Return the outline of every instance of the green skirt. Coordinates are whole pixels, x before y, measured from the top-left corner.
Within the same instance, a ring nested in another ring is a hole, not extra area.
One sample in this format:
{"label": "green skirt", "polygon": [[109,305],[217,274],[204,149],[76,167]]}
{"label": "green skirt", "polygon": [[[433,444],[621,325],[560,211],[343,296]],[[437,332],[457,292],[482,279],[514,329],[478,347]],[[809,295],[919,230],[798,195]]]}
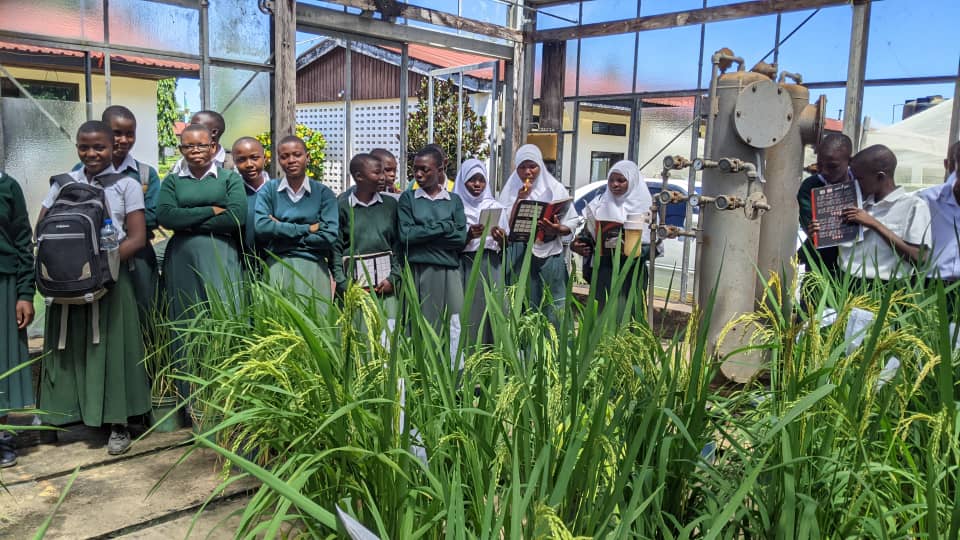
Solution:
{"label": "green skirt", "polygon": [[[0,275],[0,373],[4,373],[29,360],[27,337],[26,330],[18,330],[15,307],[18,299],[16,275]],[[0,415],[11,409],[18,409],[35,403],[33,393],[30,367],[25,367],[0,379]]]}
{"label": "green skirt", "polygon": [[[483,324],[482,333],[480,326],[487,308],[486,289],[490,289],[497,297],[502,297],[503,291],[503,279],[502,256],[500,252],[485,249],[480,251],[479,272],[475,285],[471,304],[462,317],[463,329],[467,336],[476,336],[477,343],[493,344],[492,329],[488,320]],[[462,279],[465,288],[469,286],[472,271],[478,252],[466,252],[461,254],[461,271]]]}
{"label": "green skirt", "polygon": [[[131,280],[127,268],[122,267],[117,284],[99,302],[100,344],[92,344],[92,305],[68,306],[54,304],[48,307],[46,319],[43,366],[40,385],[39,408],[46,412],[44,420],[50,424],[59,425],[80,421],[89,426],[127,423],[128,417],[146,413],[151,409],[148,379],[143,361],[144,353],[142,337]],[[62,310],[68,310],[66,345],[65,350],[58,350],[57,346]]]}
{"label": "green skirt", "polygon": [[266,270],[266,278],[269,283],[280,290],[289,291],[296,295],[307,308],[319,315],[326,314],[332,295],[331,279],[329,269],[326,264],[298,257],[285,257],[271,260]]}
{"label": "green skirt", "polygon": [[646,263],[649,259],[649,244],[643,244],[639,260],[621,256],[620,268],[622,274],[629,264],[631,269],[623,279],[623,283],[618,291],[612,292],[614,276],[614,256],[601,256],[597,270],[596,296],[599,308],[603,309],[608,300],[616,300],[618,304],[618,315],[622,315],[626,305],[631,290],[635,291],[633,310],[637,314],[638,305],[641,312],[643,304],[642,300],[645,296],[648,276]]}
{"label": "green skirt", "polygon": [[233,239],[214,235],[176,233],[167,245],[164,257],[164,283],[167,299],[169,316],[172,321],[182,321],[197,315],[196,309],[206,302],[212,295],[239,310],[240,287],[242,275],[240,257],[236,243]]}
{"label": "green skirt", "polygon": [[149,244],[135,254],[131,261],[130,268],[130,276],[134,294],[138,307],[142,326],[146,329],[154,325],[153,316],[157,302],[158,286],[158,267],[157,258],[152,245]]}
{"label": "green skirt", "polygon": [[463,285],[460,268],[452,268],[423,264],[412,264],[412,271],[416,290],[419,298],[422,314],[425,319],[438,325],[446,317],[452,317],[461,313],[463,305]]}
{"label": "green skirt", "polygon": [[[527,297],[531,306],[535,309],[541,309],[555,327],[558,323],[560,315],[564,312],[567,284],[569,274],[563,252],[544,258],[531,255],[531,262],[527,285]],[[525,254],[526,244],[516,242],[508,244],[506,259],[508,266],[508,282],[515,285],[519,279]]]}

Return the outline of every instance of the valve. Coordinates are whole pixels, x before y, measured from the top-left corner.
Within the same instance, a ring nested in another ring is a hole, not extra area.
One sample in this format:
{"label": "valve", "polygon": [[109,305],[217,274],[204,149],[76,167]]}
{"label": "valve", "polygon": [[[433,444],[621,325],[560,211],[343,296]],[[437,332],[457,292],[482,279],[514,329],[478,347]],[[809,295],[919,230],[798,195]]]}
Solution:
{"label": "valve", "polygon": [[694,170],[699,171],[709,168],[714,168],[718,166],[718,162],[708,159],[698,158],[693,161],[692,166]]}
{"label": "valve", "polygon": [[733,210],[743,208],[745,203],[741,198],[730,195],[720,195],[715,198],[714,204],[717,210],[723,211],[728,210]]}
{"label": "valve", "polygon": [[743,205],[745,216],[752,221],[758,219],[771,209],[770,205],[767,201],[764,194],[759,191],[755,191],[748,196],[744,205]]}
{"label": "valve", "polygon": [[716,203],[715,202],[716,198],[699,194],[694,193],[688,197],[688,203],[692,206],[696,206],[698,207]]}
{"label": "valve", "polygon": [[680,237],[696,237],[698,231],[684,229],[676,226],[668,225],[662,225],[657,228],[657,235],[658,239],[674,239]]}
{"label": "valve", "polygon": [[722,172],[727,173],[735,173],[739,172],[743,169],[745,164],[742,160],[735,158],[723,158],[718,161],[718,167]]}
{"label": "valve", "polygon": [[657,196],[658,201],[663,205],[677,203],[681,203],[687,200],[687,196],[686,196],[679,192],[671,190],[663,190],[658,193]]}
{"label": "valve", "polygon": [[668,169],[675,170],[683,169],[690,166],[691,162],[686,158],[677,154],[676,156],[668,156],[664,157],[663,161],[663,165],[664,169]]}

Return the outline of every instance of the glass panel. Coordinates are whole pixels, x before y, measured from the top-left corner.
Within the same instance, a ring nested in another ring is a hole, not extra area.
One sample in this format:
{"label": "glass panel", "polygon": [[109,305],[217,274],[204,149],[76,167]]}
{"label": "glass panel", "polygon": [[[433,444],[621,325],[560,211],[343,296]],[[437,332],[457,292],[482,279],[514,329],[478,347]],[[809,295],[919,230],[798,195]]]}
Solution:
{"label": "glass panel", "polygon": [[561,171],[560,179],[564,186],[571,186],[572,166],[573,142],[572,134],[563,134],[562,161],[560,165]]}
{"label": "glass panel", "polygon": [[3,0],[2,5],[3,14],[0,18],[0,29],[66,38],[77,38],[94,41],[103,41],[103,23],[102,0],[47,0],[40,2],[33,0]]}
{"label": "glass panel", "polygon": [[464,0],[462,3],[462,16],[468,18],[505,26],[509,26],[508,21],[509,8],[506,4],[497,2],[493,0]]}
{"label": "glass panel", "polygon": [[256,2],[241,0],[219,0],[210,3],[208,17],[209,22],[210,52],[212,57],[259,62],[266,62],[270,55],[271,45],[269,16],[260,11]]}
{"label": "glass panel", "polygon": [[[232,69],[213,66],[210,70],[210,79],[211,109],[221,112],[225,118],[226,128],[221,140],[222,146],[229,149],[235,140],[243,136],[255,136],[270,129],[270,79],[268,73]],[[252,81],[244,90],[243,87],[252,77]]]}
{"label": "glass panel", "polygon": [[[689,158],[691,152],[692,128],[690,124],[694,117],[694,96],[671,98],[644,98],[640,116],[638,151],[638,164],[642,167],[641,171],[647,178],[659,178],[662,168],[662,158],[668,155],[681,155]],[[671,172],[671,179],[686,180],[688,168]],[[670,141],[679,134],[681,135],[671,142]]]}
{"label": "glass panel", "polygon": [[[734,53],[745,60],[745,69],[749,70],[769,52],[773,49],[775,42],[775,34],[776,16],[765,16],[746,19],[736,20],[713,23],[706,25],[704,53],[703,76],[703,87],[709,86],[711,70],[710,58],[713,53],[724,47],[732,49]],[[772,53],[765,61],[772,62]]]}
{"label": "glass panel", "polygon": [[537,13],[537,29],[541,30],[554,28],[567,27],[576,25],[579,18],[579,5],[574,3],[539,9]]}
{"label": "glass panel", "polygon": [[581,41],[580,86],[579,91],[580,95],[595,95],[629,93],[633,91],[633,64],[634,58],[627,51],[635,51],[635,34],[624,34],[622,35],[585,39]]}
{"label": "glass panel", "polygon": [[686,89],[694,89],[698,87],[697,70],[691,67],[697,65],[699,59],[700,29],[699,25],[679,28],[640,32],[637,50],[637,71],[636,92],[643,92]]}
{"label": "glass panel", "polygon": [[[125,45],[175,51],[199,55],[199,10],[140,0],[110,0],[109,22],[111,43]],[[163,29],[162,33],[156,30]]]}
{"label": "glass panel", "polygon": [[703,8],[703,0],[641,0],[641,16],[675,12]]}
{"label": "glass panel", "polygon": [[956,39],[957,20],[960,20],[960,2],[918,2],[906,0],[893,0],[873,3],[871,10],[870,30],[866,71],[867,78],[884,78],[937,75],[955,75],[957,71],[957,59],[960,54],[960,40]]}
{"label": "glass panel", "polygon": [[[48,192],[50,176],[71,170],[78,161],[74,141],[68,138],[42,114],[30,100],[23,98],[1,98],[0,103],[0,119],[4,133],[2,154],[6,157],[2,165],[3,170],[18,180],[23,188],[31,220],[35,219],[42,200]],[[84,103],[41,100],[44,108],[72,135],[86,119],[86,108]]]}
{"label": "glass panel", "polygon": [[[952,112],[950,99],[954,85],[946,84],[886,87],[869,87],[864,90],[864,104],[865,128],[861,148],[875,144],[884,144],[894,152],[898,161],[895,178],[897,184],[905,186],[908,190],[942,182],[945,176],[944,165],[948,144],[948,135]],[[896,121],[888,125],[892,115]]]}
{"label": "glass panel", "polygon": [[585,2],[583,5],[583,24],[603,22],[633,18],[637,16],[638,0],[607,0],[603,2]]}
{"label": "glass panel", "polygon": [[[627,102],[598,101],[592,102],[584,102],[580,104],[580,109],[578,127],[578,139],[576,173],[576,187],[584,186],[597,179],[592,176],[593,157],[597,153],[621,154],[625,157],[628,152],[631,115],[631,108]],[[609,126],[617,126],[619,130],[611,129],[607,132],[624,133],[624,135],[618,135],[594,134],[594,124]]]}
{"label": "glass panel", "polygon": [[542,77],[543,47],[541,43],[535,45],[535,59],[534,82],[533,97],[538,100],[541,97]]}
{"label": "glass panel", "polygon": [[564,80],[564,92],[565,96],[573,96],[577,95],[577,52],[581,43],[577,40],[568,40],[566,47],[566,54]]}
{"label": "glass panel", "polygon": [[[846,78],[852,11],[849,5],[822,9],[780,46],[779,61],[781,69],[802,74],[805,82],[820,81],[844,81]],[[799,26],[812,12],[783,13],[781,25],[781,40]]]}

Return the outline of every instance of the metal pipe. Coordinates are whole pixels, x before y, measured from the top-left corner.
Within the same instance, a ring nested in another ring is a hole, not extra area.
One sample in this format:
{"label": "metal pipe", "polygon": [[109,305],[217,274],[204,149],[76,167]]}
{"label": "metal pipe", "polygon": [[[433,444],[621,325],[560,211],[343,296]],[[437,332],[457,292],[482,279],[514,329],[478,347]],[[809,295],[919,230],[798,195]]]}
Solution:
{"label": "metal pipe", "polygon": [[211,107],[210,84],[210,64],[209,41],[209,0],[200,0],[199,21],[199,46],[201,55],[200,66],[201,108],[208,109]]}
{"label": "metal pipe", "polygon": [[[686,303],[688,298],[688,275],[689,269],[690,243],[688,237],[683,237],[682,240],[683,247],[682,251],[680,285],[680,296],[681,302]],[[698,156],[699,126],[700,117],[701,95],[696,95],[694,102],[694,117],[696,121],[692,127],[691,138],[691,148],[690,157],[695,160]],[[696,194],[696,184],[697,170],[691,166],[688,170],[687,192],[689,197]],[[685,206],[685,217],[684,222],[685,226],[690,227],[692,223],[693,215],[693,206],[689,204]],[[695,300],[691,303],[695,304]]]}
{"label": "metal pipe", "polygon": [[343,172],[342,179],[344,192],[350,185],[349,164],[353,151],[352,126],[352,41],[348,40],[345,43],[345,93],[344,97],[345,101],[344,105],[345,115],[344,152]]}
{"label": "metal pipe", "polygon": [[457,142],[456,153],[457,157],[456,168],[458,171],[463,160],[462,155],[463,122],[464,120],[463,86],[463,71],[460,71],[458,76],[457,111]]}
{"label": "metal pipe", "polygon": [[407,160],[408,132],[408,104],[409,82],[408,78],[409,70],[409,47],[407,43],[402,43],[401,48],[400,87],[400,145],[398,167],[398,173],[401,177],[400,181],[402,189],[406,189],[409,180]]}
{"label": "metal pipe", "polygon": [[500,177],[498,166],[498,160],[499,154],[497,145],[497,141],[499,128],[498,122],[499,114],[499,61],[492,68],[492,88],[490,101],[489,142],[489,156],[490,164],[489,171],[490,177],[489,182],[491,183],[493,192],[498,193],[500,189],[499,181]]}
{"label": "metal pipe", "polygon": [[428,79],[428,143],[434,143],[434,116],[435,112],[434,97],[434,79],[432,75]]}
{"label": "metal pipe", "polygon": [[[104,58],[104,78],[105,100],[105,106],[109,107],[112,101],[111,72],[111,55],[109,47],[103,50]],[[103,18],[103,27],[104,43],[110,44],[109,5],[109,0],[103,0],[102,4]]]}
{"label": "metal pipe", "polygon": [[949,146],[960,139],[960,62],[958,62],[958,72],[956,80],[954,84],[955,88],[952,105],[953,109],[952,110],[951,121],[948,134],[948,152],[949,150]]}
{"label": "metal pipe", "polygon": [[84,83],[86,107],[86,120],[88,121],[93,120],[92,91],[92,61],[90,51],[84,51]]}

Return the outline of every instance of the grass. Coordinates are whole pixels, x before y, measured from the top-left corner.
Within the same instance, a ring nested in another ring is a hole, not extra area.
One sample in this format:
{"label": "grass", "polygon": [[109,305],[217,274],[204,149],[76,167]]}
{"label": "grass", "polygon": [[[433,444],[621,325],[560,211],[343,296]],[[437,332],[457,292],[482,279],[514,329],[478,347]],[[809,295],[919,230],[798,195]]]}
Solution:
{"label": "grass", "polygon": [[[776,278],[768,285],[768,302],[742,321],[756,328],[752,345],[768,358],[770,382],[721,393],[710,386],[722,359],[711,358],[698,316],[665,346],[644,320],[639,296],[630,293],[625,317],[615,301],[598,311],[593,294],[581,305],[567,290],[567,313],[554,326],[524,303],[530,253],[517,283],[504,292],[487,289],[473,272],[467,289],[486,296],[495,345],[485,346],[467,338],[459,345],[465,361],[462,373],[451,370],[447,334],[420,320],[417,303],[405,302],[395,331],[388,333],[379,303],[361,289],[353,289],[319,321],[305,302],[261,283],[250,284],[242,315],[216,306],[186,324],[199,371],[188,377],[198,390],[195,397],[220,420],[198,440],[241,468],[225,482],[250,474],[264,483],[242,513],[238,536],[275,537],[295,526],[309,538],[337,536],[337,506],[382,538],[940,538],[956,538],[960,524],[960,497],[956,497],[960,435],[957,419],[956,338],[948,332],[947,288],[911,286],[862,294],[849,292],[849,282],[824,280],[817,304],[784,312]],[[853,344],[844,328],[857,308],[875,318],[859,344]],[[878,386],[891,356],[902,362],[895,377]],[[837,321],[821,328],[820,307],[836,307]],[[416,299],[408,274],[400,296]],[[622,284],[628,274],[617,270],[613,283]]]}

